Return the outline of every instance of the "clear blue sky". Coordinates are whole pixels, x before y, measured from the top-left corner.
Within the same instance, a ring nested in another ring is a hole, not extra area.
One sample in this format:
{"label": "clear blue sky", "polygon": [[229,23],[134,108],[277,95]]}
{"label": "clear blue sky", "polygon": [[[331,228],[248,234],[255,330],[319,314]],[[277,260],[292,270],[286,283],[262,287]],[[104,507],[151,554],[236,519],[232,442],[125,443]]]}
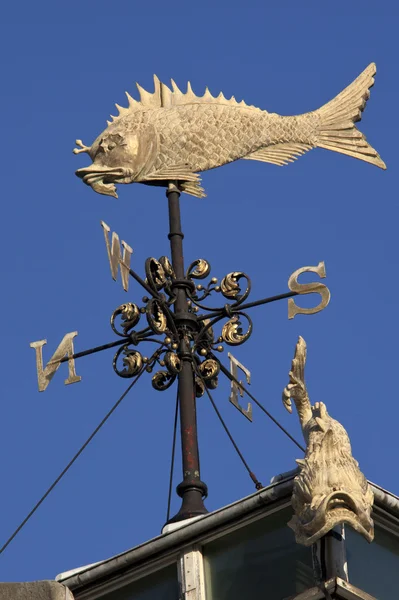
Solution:
{"label": "clear blue sky", "polygon": [[[320,314],[287,320],[287,301],[253,310],[254,337],[233,353],[252,371],[252,391],[297,438],[301,436],[296,414],[289,416],[280,401],[298,334],[308,342],[307,379],[312,401],[325,401],[331,414],[345,425],[351,437],[354,454],[368,478],[399,494],[397,458],[398,270],[398,118],[396,112],[398,91],[398,8],[395,2],[244,2],[103,2],[24,2],[3,6],[0,41],[3,85],[0,98],[2,121],[2,297],[0,481],[2,489],[0,528],[1,546],[127,386],[112,370],[112,351],[78,361],[79,384],[64,387],[65,369],[59,371],[45,393],[37,393],[34,352],[28,343],[47,337],[44,355],[47,360],[66,332],[77,330],[76,351],[114,340],[108,317],[121,302],[140,299],[141,291],[133,285],[128,295],[110,277],[100,220],[104,220],[134,248],[133,267],[143,274],[144,258],[168,253],[166,201],[163,190],[136,185],[119,187],[119,200],[95,194],[73,175],[88,159],[71,154],[76,137],[90,143],[103,129],[115,102],[124,103],[124,90],[135,93],[134,81],[151,89],[153,72],[166,82],[172,77],[183,87],[189,78],[198,94],[206,87],[280,114],[295,114],[318,108],[351,82],[372,60],[378,64],[377,80],[360,127],[388,165],[387,171],[323,150],[314,150],[284,169],[246,160],[203,175],[208,197],[202,201],[186,196],[182,201],[186,261],[202,256],[212,262],[214,277],[242,269],[254,279],[251,299],[286,292],[288,276],[297,268],[325,261],[332,303]],[[111,556],[159,534],[165,518],[175,391],[157,394],[146,377],[134,389],[95,440],[0,559],[2,581],[52,578],[59,572]],[[253,492],[254,488],[204,396],[198,403],[202,477],[209,487],[207,506],[212,510]],[[252,425],[228,403],[228,384],[221,385],[214,396],[252,469],[265,485],[274,474],[293,468],[301,452],[255,407]],[[179,461],[174,483],[181,480]],[[174,496],[173,512],[180,505]]]}

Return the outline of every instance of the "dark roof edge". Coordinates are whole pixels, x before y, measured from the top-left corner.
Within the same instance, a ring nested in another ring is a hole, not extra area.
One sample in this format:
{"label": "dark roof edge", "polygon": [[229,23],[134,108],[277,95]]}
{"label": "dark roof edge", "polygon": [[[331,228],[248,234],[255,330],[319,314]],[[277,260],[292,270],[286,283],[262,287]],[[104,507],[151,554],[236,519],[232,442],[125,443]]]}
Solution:
{"label": "dark roof edge", "polygon": [[[72,590],[81,590],[122,573],[141,563],[150,557],[154,557],[163,553],[193,542],[197,538],[202,537],[211,531],[238,520],[267,506],[271,508],[273,504],[291,496],[294,478],[297,473],[297,468],[293,471],[285,473],[286,478],[281,480],[279,475],[273,481],[272,485],[262,489],[249,496],[206,515],[195,521],[192,521],[178,529],[166,534],[161,535],[123,553],[82,569],[77,573],[70,575],[66,574],[57,576],[57,580]],[[375,498],[375,504],[395,517],[399,519],[399,498],[388,491],[370,482]]]}
{"label": "dark roof edge", "polygon": [[374,495],[374,500],[376,505],[384,509],[388,512],[394,517],[399,518],[399,497],[379,486],[369,481],[371,485]]}
{"label": "dark roof edge", "polygon": [[72,576],[62,577],[58,576],[56,580],[73,590],[85,588],[94,582],[98,583],[130,568],[135,564],[143,562],[149,557],[158,555],[175,547],[179,547],[187,543],[192,543],[193,538],[198,538],[210,531],[231,521],[235,521],[265,506],[269,506],[278,501],[288,497],[292,494],[293,477],[277,482],[247,497],[204,516],[196,521],[192,521],[178,529],[155,538],[121,554],[89,567]]}

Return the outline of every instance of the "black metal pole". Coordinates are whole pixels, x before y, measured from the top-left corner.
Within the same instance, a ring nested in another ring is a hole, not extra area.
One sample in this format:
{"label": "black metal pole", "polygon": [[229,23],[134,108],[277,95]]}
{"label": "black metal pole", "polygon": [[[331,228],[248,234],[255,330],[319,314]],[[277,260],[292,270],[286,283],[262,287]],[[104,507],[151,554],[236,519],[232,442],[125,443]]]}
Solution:
{"label": "black metal pole", "polygon": [[177,487],[177,493],[182,499],[182,505],[179,511],[168,523],[180,521],[208,513],[203,501],[207,494],[207,485],[200,480],[200,471],[197,429],[195,388],[194,374],[190,349],[190,339],[199,327],[197,317],[188,311],[187,289],[191,284],[185,277],[184,268],[183,245],[183,235],[181,227],[180,208],[180,191],[176,185],[169,184],[167,192],[169,213],[170,232],[168,236],[170,241],[172,264],[176,277],[174,284],[176,292],[176,300],[174,304],[175,322],[179,335],[179,354],[182,364],[182,368],[178,376],[179,384],[179,404],[182,451],[183,480]]}

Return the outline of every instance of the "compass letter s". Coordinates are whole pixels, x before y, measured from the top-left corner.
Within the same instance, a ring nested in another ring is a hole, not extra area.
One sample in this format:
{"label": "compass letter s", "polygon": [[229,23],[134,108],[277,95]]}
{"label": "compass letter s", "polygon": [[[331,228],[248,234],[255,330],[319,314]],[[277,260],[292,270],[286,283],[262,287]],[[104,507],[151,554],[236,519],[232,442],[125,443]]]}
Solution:
{"label": "compass letter s", "polygon": [[288,281],[288,286],[290,290],[299,294],[319,293],[321,297],[321,301],[315,308],[302,308],[297,306],[291,297],[288,301],[288,319],[293,319],[298,314],[314,314],[324,309],[328,304],[330,300],[330,292],[327,286],[319,282],[303,284],[298,282],[298,278],[302,273],[309,272],[313,272],[319,275],[320,278],[326,278],[325,262],[319,262],[318,266],[308,266],[300,268],[291,275]]}
{"label": "compass letter s", "polygon": [[76,375],[75,366],[75,361],[72,357],[74,353],[73,339],[78,334],[77,330],[76,332],[67,333],[62,340],[47,365],[43,369],[43,361],[42,348],[47,342],[47,340],[42,340],[30,343],[30,346],[36,350],[36,361],[39,391],[45,391],[54,375],[62,363],[60,361],[66,356],[68,356],[69,377],[64,381],[66,385],[81,381],[81,377]]}
{"label": "compass letter s", "polygon": [[[112,240],[110,244],[108,233],[112,230],[105,222],[101,221],[101,225],[103,228],[105,241],[110,265],[112,277],[115,282],[117,278],[118,268],[120,268],[121,272],[122,285],[124,290],[128,292],[130,262],[133,250],[127,243],[123,241],[120,243],[119,237],[116,232],[112,232]],[[124,250],[122,257],[121,248],[121,244]]]}

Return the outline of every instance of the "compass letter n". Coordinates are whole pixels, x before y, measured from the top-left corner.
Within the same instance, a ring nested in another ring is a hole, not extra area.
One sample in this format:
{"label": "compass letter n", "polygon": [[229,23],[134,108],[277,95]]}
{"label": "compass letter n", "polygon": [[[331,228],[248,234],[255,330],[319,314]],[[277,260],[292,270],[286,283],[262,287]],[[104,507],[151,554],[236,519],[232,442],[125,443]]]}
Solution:
{"label": "compass letter n", "polygon": [[[103,228],[105,241],[110,265],[112,277],[116,282],[118,271],[119,267],[121,271],[122,286],[123,285],[123,290],[128,291],[129,281],[129,273],[131,257],[133,253],[133,249],[124,241],[120,242],[118,234],[116,232],[112,232],[112,240],[110,244],[109,235],[108,235],[111,230],[109,226],[105,222],[101,221],[101,225]],[[123,257],[121,251],[121,244],[123,248]]]}
{"label": "compass letter n", "polygon": [[[238,396],[243,397],[244,393],[242,388],[236,382],[232,380],[231,383],[231,393],[229,399],[232,404],[249,420],[252,422],[252,406],[249,402],[246,410],[239,404],[239,400]],[[234,379],[238,380],[238,367],[242,370],[246,376],[246,380],[249,385],[251,376],[250,371],[239,362],[232,354],[228,353],[228,356],[230,360],[230,371]]]}
{"label": "compass letter n", "polygon": [[64,381],[66,385],[81,381],[81,377],[76,375],[75,366],[75,362],[72,357],[74,353],[73,339],[77,334],[79,332],[72,332],[66,334],[57,348],[47,365],[43,369],[43,361],[42,348],[47,342],[47,340],[42,340],[35,342],[33,342],[29,345],[36,350],[36,361],[39,391],[45,391],[54,375],[62,363],[60,361],[66,356],[68,356],[69,377]]}

